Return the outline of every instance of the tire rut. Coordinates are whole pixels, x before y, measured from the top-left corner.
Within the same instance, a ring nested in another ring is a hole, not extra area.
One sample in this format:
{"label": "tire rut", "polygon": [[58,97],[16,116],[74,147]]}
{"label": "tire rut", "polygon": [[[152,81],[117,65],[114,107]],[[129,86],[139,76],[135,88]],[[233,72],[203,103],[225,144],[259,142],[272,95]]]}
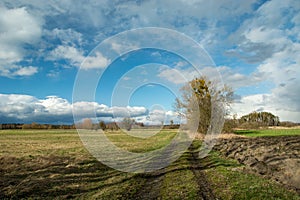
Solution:
{"label": "tire rut", "polygon": [[204,172],[200,170],[204,168],[205,167],[201,166],[201,160],[198,159],[198,152],[196,151],[197,149],[193,146],[195,145],[191,145],[191,146],[189,149],[191,153],[191,161],[190,159],[191,167],[192,171],[194,175],[199,188],[199,196],[204,200],[213,200],[217,199],[213,193],[210,185],[208,181]]}
{"label": "tire rut", "polygon": [[[208,200],[213,200],[217,199],[213,193],[210,184],[207,179],[205,173],[201,170],[205,169],[205,166],[202,166],[201,161],[198,156],[197,148],[192,144],[188,150],[188,160],[190,167],[189,167],[193,174],[198,187],[198,195],[199,199]],[[154,172],[143,174],[140,175],[146,179],[145,183],[134,195],[131,199],[140,200],[144,199],[149,200],[160,199],[162,198],[160,192],[165,176],[165,174],[172,172],[167,169],[169,168],[165,168]]]}
{"label": "tire rut", "polygon": [[147,179],[146,182],[137,193],[136,193],[134,198],[132,199],[139,200],[153,200],[160,199],[160,190],[164,177],[164,175],[150,174],[152,175],[146,175]]}

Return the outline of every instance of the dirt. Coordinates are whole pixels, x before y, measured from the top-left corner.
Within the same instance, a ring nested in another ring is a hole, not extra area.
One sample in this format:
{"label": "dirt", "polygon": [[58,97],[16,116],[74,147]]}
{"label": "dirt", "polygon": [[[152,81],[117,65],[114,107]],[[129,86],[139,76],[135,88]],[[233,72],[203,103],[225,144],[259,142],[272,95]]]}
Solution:
{"label": "dirt", "polygon": [[199,196],[202,197],[203,200],[212,200],[216,199],[216,198],[212,191],[210,184],[207,179],[205,173],[201,170],[200,169],[205,167],[201,164],[203,163],[198,159],[199,155],[198,151],[196,149],[192,144],[189,150],[190,150],[191,154],[191,160],[190,160],[192,168],[192,171],[196,179],[199,189]]}
{"label": "dirt", "polygon": [[219,138],[217,145],[214,146],[214,150],[220,151],[222,155],[228,158],[236,159],[240,163],[245,165],[244,170],[247,172],[258,174],[266,178],[272,179],[280,183],[289,189],[293,189],[300,193],[300,136],[284,136],[280,137],[265,137],[251,138],[241,137]]}

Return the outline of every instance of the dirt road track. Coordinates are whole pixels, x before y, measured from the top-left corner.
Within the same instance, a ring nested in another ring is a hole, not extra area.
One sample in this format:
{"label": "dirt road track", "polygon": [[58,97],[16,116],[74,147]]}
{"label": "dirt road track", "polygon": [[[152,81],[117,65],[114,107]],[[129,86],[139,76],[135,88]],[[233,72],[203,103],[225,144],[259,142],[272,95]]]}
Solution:
{"label": "dirt road track", "polygon": [[[193,145],[192,144],[188,150],[188,151],[186,156],[189,161],[189,167],[188,167],[192,172],[194,176],[194,180],[196,181],[198,189],[198,192],[197,199],[202,200],[212,200],[216,199],[213,193],[209,183],[206,178],[205,174],[203,170],[205,167],[201,165],[201,160],[198,159],[198,153],[197,148]],[[154,172],[142,175],[143,176],[148,179],[138,192],[134,195],[134,199],[139,199],[137,200],[144,199],[154,199],[161,199],[160,193],[161,189],[161,186],[164,180],[165,174],[172,172],[166,168]],[[176,169],[179,170],[183,170],[181,169]],[[176,196],[173,197],[176,198]]]}

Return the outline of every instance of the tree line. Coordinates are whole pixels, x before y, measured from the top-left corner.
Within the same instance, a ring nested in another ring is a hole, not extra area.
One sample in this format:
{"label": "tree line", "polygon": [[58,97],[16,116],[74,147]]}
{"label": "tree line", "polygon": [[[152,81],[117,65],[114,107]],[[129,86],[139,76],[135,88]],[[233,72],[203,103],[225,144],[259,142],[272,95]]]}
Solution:
{"label": "tree line", "polygon": [[51,124],[41,124],[34,122],[30,124],[14,123],[6,123],[0,124],[0,130],[9,129],[75,129],[75,125],[74,124],[70,125],[63,124],[59,125]]}

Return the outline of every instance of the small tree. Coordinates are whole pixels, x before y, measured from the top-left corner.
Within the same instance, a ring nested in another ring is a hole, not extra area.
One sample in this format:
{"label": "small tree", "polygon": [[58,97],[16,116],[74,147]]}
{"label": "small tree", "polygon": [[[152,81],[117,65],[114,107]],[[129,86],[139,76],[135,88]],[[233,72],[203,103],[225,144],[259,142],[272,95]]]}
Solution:
{"label": "small tree", "polygon": [[172,120],[170,120],[170,125],[173,126],[174,125],[174,121]]}
{"label": "small tree", "polygon": [[194,79],[187,84],[181,88],[181,98],[176,98],[175,106],[175,110],[180,114],[186,117],[188,125],[197,125],[197,132],[206,134],[209,127],[211,123],[212,113],[212,109],[216,109],[219,115],[223,115],[225,113],[219,111],[226,109],[225,106],[229,106],[229,104],[232,100],[233,95],[233,91],[227,86],[219,88],[205,77],[202,77]]}
{"label": "small tree", "polygon": [[121,121],[123,122],[121,123],[123,128],[124,128],[128,131],[130,131],[132,127],[132,126],[134,123],[136,121],[130,118],[125,118]]}
{"label": "small tree", "polygon": [[104,121],[100,121],[99,125],[102,130],[105,131],[106,129],[106,125]]}
{"label": "small tree", "polygon": [[91,119],[87,118],[83,120],[82,127],[84,129],[92,129],[93,128],[93,124]]}

